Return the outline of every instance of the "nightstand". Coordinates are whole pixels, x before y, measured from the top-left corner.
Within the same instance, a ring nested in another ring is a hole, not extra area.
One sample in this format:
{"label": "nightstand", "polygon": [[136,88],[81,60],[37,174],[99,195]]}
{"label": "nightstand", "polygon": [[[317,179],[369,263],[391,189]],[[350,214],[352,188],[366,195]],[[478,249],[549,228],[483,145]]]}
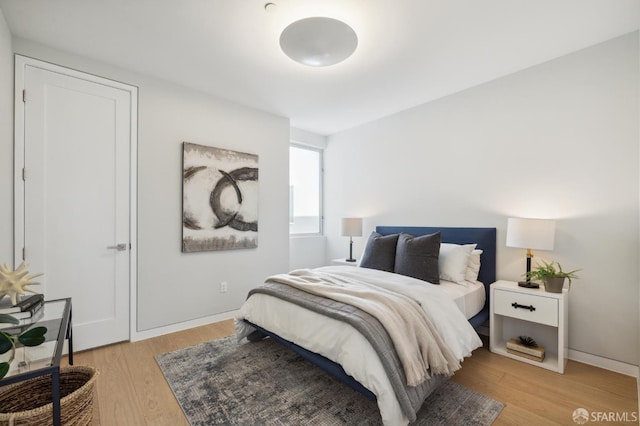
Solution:
{"label": "nightstand", "polygon": [[[519,287],[516,282],[506,281],[498,281],[490,286],[490,350],[495,353],[530,364],[551,370],[563,374],[566,365],[568,353],[568,290],[564,289],[562,293],[554,293],[546,292],[543,285],[538,289]],[[545,359],[541,362],[529,359],[507,352],[506,343],[511,337],[516,339],[522,335],[532,337],[539,345],[545,347]]]}
{"label": "nightstand", "polygon": [[332,259],[331,262],[332,265],[351,266],[358,266],[358,261],[356,260],[355,262],[351,262],[345,261],[347,260],[343,258],[341,259]]}

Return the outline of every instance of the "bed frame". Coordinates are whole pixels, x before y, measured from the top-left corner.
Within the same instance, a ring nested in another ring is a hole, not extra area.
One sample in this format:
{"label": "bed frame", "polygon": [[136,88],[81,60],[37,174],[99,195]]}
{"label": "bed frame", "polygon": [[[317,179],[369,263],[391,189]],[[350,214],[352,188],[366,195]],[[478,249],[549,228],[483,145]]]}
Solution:
{"label": "bed frame", "polygon": [[[483,309],[468,321],[476,328],[489,319],[489,285],[495,281],[496,275],[496,228],[464,228],[442,227],[413,227],[391,226],[377,226],[376,232],[387,235],[403,232],[416,236],[426,235],[441,231],[441,241],[445,243],[464,244],[476,243],[478,249],[484,250],[481,256],[481,267],[478,280],[485,284],[486,301]],[[340,365],[319,354],[310,351],[282,338],[276,334],[245,320],[245,321],[265,335],[269,336],[319,367],[333,377],[343,382],[369,399],[375,402],[376,396],[372,392],[346,373]]]}

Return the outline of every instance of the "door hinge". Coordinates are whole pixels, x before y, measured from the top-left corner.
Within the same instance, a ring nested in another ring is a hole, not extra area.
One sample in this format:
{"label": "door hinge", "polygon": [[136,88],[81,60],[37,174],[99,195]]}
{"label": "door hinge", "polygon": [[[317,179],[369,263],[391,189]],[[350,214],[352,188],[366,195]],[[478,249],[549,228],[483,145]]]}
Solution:
{"label": "door hinge", "polygon": [[22,180],[25,181],[26,181],[26,168],[23,167],[22,170]]}
{"label": "door hinge", "polygon": [[22,259],[23,261],[26,260],[26,249],[24,246],[22,249]]}
{"label": "door hinge", "polygon": [[23,102],[26,102],[26,89],[23,89],[22,94],[22,98]]}

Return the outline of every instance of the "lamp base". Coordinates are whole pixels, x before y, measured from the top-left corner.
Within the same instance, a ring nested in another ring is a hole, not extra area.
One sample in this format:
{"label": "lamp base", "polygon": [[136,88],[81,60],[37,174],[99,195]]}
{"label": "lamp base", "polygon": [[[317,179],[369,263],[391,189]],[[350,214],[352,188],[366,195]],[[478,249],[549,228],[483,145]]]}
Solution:
{"label": "lamp base", "polygon": [[344,260],[347,262],[356,262],[357,259],[349,258]]}
{"label": "lamp base", "polygon": [[528,288],[538,288],[541,286],[537,283],[524,281],[519,281],[518,284],[518,286]]}

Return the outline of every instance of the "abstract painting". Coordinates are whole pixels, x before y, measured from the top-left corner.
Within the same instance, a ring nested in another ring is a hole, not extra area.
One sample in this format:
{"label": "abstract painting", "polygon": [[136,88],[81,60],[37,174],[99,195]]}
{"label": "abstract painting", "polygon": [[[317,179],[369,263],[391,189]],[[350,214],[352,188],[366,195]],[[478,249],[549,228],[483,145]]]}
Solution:
{"label": "abstract painting", "polygon": [[183,225],[182,252],[190,252],[253,248],[257,248],[258,228],[258,155],[184,142],[183,147]]}

